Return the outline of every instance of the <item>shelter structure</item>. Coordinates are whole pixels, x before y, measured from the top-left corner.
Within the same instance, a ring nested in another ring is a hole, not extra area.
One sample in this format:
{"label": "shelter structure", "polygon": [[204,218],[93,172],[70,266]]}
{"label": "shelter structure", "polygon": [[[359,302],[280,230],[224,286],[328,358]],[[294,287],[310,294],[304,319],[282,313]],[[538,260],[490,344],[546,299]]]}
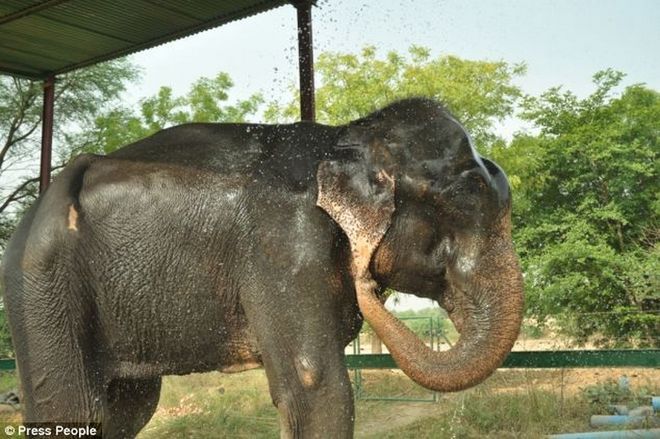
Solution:
{"label": "shelter structure", "polygon": [[40,191],[44,191],[50,181],[55,90],[58,75],[147,49],[288,4],[293,5],[297,11],[301,108],[301,120],[314,121],[314,80],[312,34],[312,8],[314,0],[198,0],[192,1],[162,0],[4,0],[0,4],[0,73],[35,80],[43,81],[43,109],[40,178]]}

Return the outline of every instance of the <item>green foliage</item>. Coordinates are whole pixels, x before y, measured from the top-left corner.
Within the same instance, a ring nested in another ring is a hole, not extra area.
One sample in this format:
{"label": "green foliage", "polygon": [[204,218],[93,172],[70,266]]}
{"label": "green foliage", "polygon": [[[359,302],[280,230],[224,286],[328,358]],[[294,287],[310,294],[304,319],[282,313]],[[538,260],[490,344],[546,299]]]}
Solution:
{"label": "green foliage", "polygon": [[[562,412],[570,410],[576,410],[569,415],[572,421],[580,415],[584,416],[584,409],[573,399],[562,401],[560,395],[553,391],[535,389],[528,387],[526,392],[519,394],[496,393],[478,390],[467,395],[463,403],[459,406],[454,408],[454,414],[457,424],[449,427],[460,430],[466,434],[471,431],[481,437],[496,432],[525,432],[523,436],[528,437],[541,436],[543,432],[563,430],[567,420]],[[491,437],[501,437],[501,435],[495,434]]]}
{"label": "green foliage", "polygon": [[[136,79],[139,74],[138,69],[124,58],[100,64],[59,76],[55,84],[55,99],[54,110],[57,120],[54,126],[54,138],[64,143],[73,132],[88,130],[94,119],[116,101],[124,90],[127,83]],[[42,82],[0,76],[0,142],[8,155],[1,155],[0,164],[4,164],[3,160],[37,146],[40,138],[39,130],[42,116],[42,102],[43,86]],[[66,154],[74,145],[65,145],[62,154]]]}
{"label": "green foliage", "polygon": [[522,259],[525,275],[529,316],[537,318],[542,322],[551,317],[556,318],[562,331],[582,342],[590,338],[603,345],[659,345],[658,270],[660,254],[658,247],[658,128],[660,117],[660,94],[641,85],[630,86],[621,92],[614,92],[624,75],[608,70],[594,75],[595,92],[581,100],[571,92],[553,88],[538,97],[524,97],[522,117],[533,123],[540,132],[537,136],[523,134],[516,136],[510,146],[498,145],[492,149],[493,157],[509,172],[514,190],[514,233],[518,251]]}
{"label": "green foliage", "polygon": [[234,85],[228,74],[221,72],[213,78],[202,77],[195,81],[185,96],[174,96],[171,87],[161,87],[156,95],[142,100],[137,115],[133,110],[125,108],[117,108],[95,119],[94,140],[89,142],[89,151],[107,153],[171,126],[192,122],[244,122],[250,116],[254,115],[263,101],[262,97],[257,94],[251,96],[232,105],[220,105],[229,99],[229,92]]}
{"label": "green foliage", "polygon": [[0,371],[0,393],[6,393],[6,392],[18,389],[19,386],[18,379],[16,372],[12,371]]}
{"label": "green foliage", "polygon": [[538,339],[542,338],[546,335],[544,330],[546,329],[543,326],[536,323],[523,322],[521,329],[521,333],[525,338],[534,339]]}
{"label": "green foliage", "polygon": [[439,308],[426,308],[419,310],[411,310],[395,312],[395,316],[400,319],[419,337],[427,341],[431,336],[436,337],[448,336],[449,334],[454,335],[453,325],[444,311]]}
{"label": "green foliage", "polygon": [[[451,322],[447,317],[447,315],[442,309],[429,307],[419,310],[393,311],[393,314],[400,319],[419,337],[428,341],[432,335],[435,337],[454,337],[455,331]],[[365,334],[372,334],[372,329],[366,320],[363,324],[361,332]]]}
{"label": "green foliage", "polygon": [[[523,64],[511,65],[505,62],[478,61],[466,60],[450,55],[432,58],[429,49],[417,46],[411,46],[406,55],[392,51],[380,58],[375,47],[367,46],[358,54],[327,52],[320,54],[315,66],[319,86],[316,94],[317,116],[319,123],[342,124],[366,115],[398,99],[415,96],[431,97],[443,102],[448,108],[468,129],[478,144],[489,145],[495,138],[491,131],[495,121],[501,120],[513,113],[515,103],[521,92],[512,80],[526,72]],[[299,116],[297,87],[291,86],[294,98],[287,104],[271,103],[266,113],[266,120],[273,121],[294,120]]]}
{"label": "green foliage", "polygon": [[0,249],[4,249],[16,225],[17,218],[13,216],[5,215],[0,214]]}
{"label": "green foliage", "polygon": [[13,358],[14,356],[13,348],[11,340],[11,336],[5,311],[4,307],[0,307],[0,358]]}

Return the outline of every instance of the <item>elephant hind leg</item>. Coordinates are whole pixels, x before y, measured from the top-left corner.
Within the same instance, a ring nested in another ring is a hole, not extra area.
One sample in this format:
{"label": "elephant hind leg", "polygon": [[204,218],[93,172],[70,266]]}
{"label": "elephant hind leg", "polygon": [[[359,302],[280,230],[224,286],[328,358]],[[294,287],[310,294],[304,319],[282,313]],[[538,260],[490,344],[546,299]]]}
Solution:
{"label": "elephant hind leg", "polygon": [[155,411],[159,400],[161,384],[161,377],[140,379],[116,379],[110,382],[107,389],[107,403],[105,417],[103,424],[103,437],[109,439],[122,438],[134,438],[141,429],[149,422]]}
{"label": "elephant hind leg", "polygon": [[82,423],[97,423],[102,422],[104,392],[101,377],[93,373],[91,367],[79,358],[67,358],[65,353],[58,349],[49,350],[44,348],[40,351],[44,356],[42,361],[26,361],[19,356],[18,368],[21,381],[23,397],[23,421],[29,423],[65,422]]}
{"label": "elephant hind leg", "polygon": [[[32,311],[43,309],[45,304],[27,300],[19,304],[22,309],[29,309],[31,314],[21,316],[12,323],[12,334],[14,335],[17,364],[22,389],[23,421],[30,423],[59,422],[88,423],[101,422],[103,417],[104,391],[104,377],[98,364],[98,360],[91,354],[91,336],[85,333],[82,322],[84,317],[60,316],[66,312],[66,307],[60,303],[56,302],[49,314]],[[40,293],[25,294],[28,299]],[[51,291],[62,292],[61,288],[57,291],[54,287]]]}

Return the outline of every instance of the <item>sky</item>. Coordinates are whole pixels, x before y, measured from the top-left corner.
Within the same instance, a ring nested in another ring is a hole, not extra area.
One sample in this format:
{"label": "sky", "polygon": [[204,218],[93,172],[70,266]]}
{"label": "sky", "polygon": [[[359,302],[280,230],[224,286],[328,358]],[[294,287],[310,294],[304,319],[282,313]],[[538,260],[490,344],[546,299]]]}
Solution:
{"label": "sky", "polygon": [[[367,45],[375,45],[382,54],[392,50],[404,52],[413,44],[429,47],[434,55],[452,54],[469,59],[503,60],[511,63],[526,62],[529,71],[518,82],[526,92],[537,94],[560,83],[582,96],[591,90],[591,77],[596,71],[610,67],[626,72],[629,82],[643,82],[660,89],[660,1],[652,0],[389,0],[320,0],[313,12],[315,54],[325,51],[354,52]],[[126,101],[135,102],[140,98],[152,95],[163,85],[171,86],[179,93],[185,93],[191,83],[200,76],[212,76],[221,70],[229,73],[236,83],[233,96],[243,98],[260,91],[267,97],[277,98],[285,95],[288,84],[297,82],[297,45],[295,8],[287,5],[275,10],[245,19],[134,55],[133,60],[143,68],[143,80],[129,88]]]}
{"label": "sky", "polygon": [[[538,94],[553,86],[561,85],[582,97],[592,92],[591,76],[600,69],[613,68],[627,73],[625,84],[642,83],[660,90],[660,1],[651,0],[320,0],[313,12],[313,36],[315,55],[325,51],[356,52],[366,45],[376,46],[381,54],[394,50],[403,53],[413,44],[428,47],[434,57],[449,54],[476,60],[501,60],[512,63],[526,62],[527,74],[515,81],[527,93]],[[140,99],[155,94],[162,85],[171,86],[178,95],[185,93],[193,81],[202,76],[213,76],[220,71],[228,72],[236,84],[230,95],[238,100],[260,91],[268,100],[288,98],[287,87],[298,82],[296,18],[295,8],[289,5],[133,55],[132,60],[142,67],[142,80],[130,86],[125,96],[126,104],[136,104]],[[417,309],[428,306],[431,302],[403,295],[396,309]],[[499,125],[500,135],[507,137],[524,126],[514,119]]]}

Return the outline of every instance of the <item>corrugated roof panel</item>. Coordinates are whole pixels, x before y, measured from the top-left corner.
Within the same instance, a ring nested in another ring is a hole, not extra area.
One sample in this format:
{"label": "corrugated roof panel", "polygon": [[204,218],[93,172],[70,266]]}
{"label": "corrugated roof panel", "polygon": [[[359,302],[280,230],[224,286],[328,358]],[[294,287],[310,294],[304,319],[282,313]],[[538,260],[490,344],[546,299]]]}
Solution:
{"label": "corrugated roof panel", "polygon": [[199,0],[192,2],[183,2],[176,0],[142,0],[149,5],[158,5],[169,9],[170,10],[185,14],[202,20],[206,17],[231,14],[242,9],[249,9],[264,3],[270,3],[259,0],[246,0],[238,2],[230,1],[204,0]]}
{"label": "corrugated roof panel", "polygon": [[34,37],[20,29],[15,31],[11,29],[2,29],[0,32],[0,41],[4,42],[0,45],[0,49],[9,49],[22,51],[35,54],[41,56],[51,57],[56,60],[66,63],[70,63],[74,62],[85,54],[83,53],[76,53],[75,46],[67,45],[59,41],[56,43],[44,36]]}
{"label": "corrugated roof panel", "polygon": [[[0,41],[14,44],[0,44],[0,53],[8,53],[8,51],[14,51],[32,55],[36,57],[31,63],[33,70],[40,71],[54,71],[67,65],[77,62],[81,57],[90,56],[89,52],[85,52],[80,50],[77,45],[67,44],[61,41],[56,42],[46,39],[40,38],[36,40],[32,39],[29,34],[25,34],[15,33],[11,29],[0,31]],[[10,63],[14,60],[10,57],[0,56],[0,60]]]}
{"label": "corrugated roof panel", "polygon": [[43,0],[4,0],[0,2],[0,17],[7,14],[14,13],[21,10],[43,3]]}
{"label": "corrugated roof panel", "polygon": [[46,55],[32,53],[18,49],[0,47],[0,56],[4,59],[10,59],[11,61],[7,64],[14,70],[20,70],[27,68],[32,71],[35,71],[33,65],[37,64],[42,65],[61,65],[62,61],[60,61],[56,58],[52,58]]}
{"label": "corrugated roof panel", "polygon": [[97,32],[104,35],[122,38],[135,43],[154,38],[164,33],[173,32],[183,27],[190,27],[200,24],[202,20],[192,19],[184,15],[158,7],[145,7],[141,9],[139,14],[128,14],[124,12],[145,3],[138,0],[117,0],[110,2],[103,0],[77,0],[65,3],[48,11],[48,17],[62,22],[76,24],[87,29],[92,29]]}
{"label": "corrugated roof panel", "polygon": [[62,23],[55,23],[48,18],[37,15],[32,15],[19,21],[8,23],[0,28],[0,36],[4,31],[9,35],[15,35],[26,39],[33,35],[46,36],[50,42],[43,45],[41,49],[42,53],[57,53],[65,57],[65,53],[60,53],[59,47],[64,47],[71,57],[76,59],[93,56],[100,51],[111,51],[127,45],[127,41],[89,32],[74,25]]}
{"label": "corrugated roof panel", "polygon": [[0,72],[41,78],[53,73],[58,73],[148,48],[269,9],[289,3],[285,0],[198,0],[192,1],[160,0],[1,0],[0,5]]}

